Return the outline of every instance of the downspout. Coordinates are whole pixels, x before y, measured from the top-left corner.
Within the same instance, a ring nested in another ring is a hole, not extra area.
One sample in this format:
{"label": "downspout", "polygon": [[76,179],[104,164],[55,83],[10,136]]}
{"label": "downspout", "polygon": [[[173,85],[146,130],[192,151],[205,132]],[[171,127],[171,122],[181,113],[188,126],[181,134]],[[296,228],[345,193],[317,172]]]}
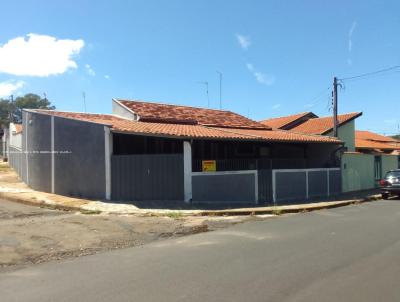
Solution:
{"label": "downspout", "polygon": [[[336,163],[337,156],[336,155],[337,152],[342,151],[343,154],[345,152],[349,149],[343,145],[345,144],[342,145],[331,152],[331,159],[333,163]],[[341,156],[339,156],[339,165],[341,168]]]}

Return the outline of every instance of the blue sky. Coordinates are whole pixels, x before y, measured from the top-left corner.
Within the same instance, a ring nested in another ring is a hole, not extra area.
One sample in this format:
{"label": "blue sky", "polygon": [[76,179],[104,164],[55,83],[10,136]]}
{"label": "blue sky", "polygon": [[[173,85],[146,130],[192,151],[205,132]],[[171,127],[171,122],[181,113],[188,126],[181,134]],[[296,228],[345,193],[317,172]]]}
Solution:
{"label": "blue sky", "polygon": [[[222,108],[237,112],[256,120],[311,110],[320,115],[328,115],[331,84],[335,75],[341,78],[368,72],[400,64],[400,1],[392,1],[175,1],[13,1],[3,1],[0,37],[0,94],[11,91],[15,95],[28,92],[44,94],[61,110],[83,111],[82,91],[86,93],[87,112],[111,112],[111,98],[127,98],[203,107],[207,106],[204,81],[209,82],[210,107],[219,109],[219,80],[217,70],[223,72]],[[400,69],[372,77],[346,82],[339,94],[339,113],[363,111],[364,115],[357,120],[357,128],[392,134],[398,130],[400,93]]]}

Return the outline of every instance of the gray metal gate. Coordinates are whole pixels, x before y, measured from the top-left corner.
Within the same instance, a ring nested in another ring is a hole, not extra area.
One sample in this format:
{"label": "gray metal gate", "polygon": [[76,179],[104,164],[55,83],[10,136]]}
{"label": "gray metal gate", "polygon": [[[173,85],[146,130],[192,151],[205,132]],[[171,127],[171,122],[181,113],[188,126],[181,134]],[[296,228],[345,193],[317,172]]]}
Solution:
{"label": "gray metal gate", "polygon": [[153,155],[147,154],[145,155],[113,155],[111,161],[111,194],[113,200],[129,201],[142,200],[184,200],[184,191],[183,158],[183,154],[157,154]]}
{"label": "gray metal gate", "polygon": [[286,169],[272,170],[273,202],[288,202],[298,200],[306,200],[318,197],[337,195],[337,194],[341,193],[341,172],[340,168],[319,168],[315,169]]}

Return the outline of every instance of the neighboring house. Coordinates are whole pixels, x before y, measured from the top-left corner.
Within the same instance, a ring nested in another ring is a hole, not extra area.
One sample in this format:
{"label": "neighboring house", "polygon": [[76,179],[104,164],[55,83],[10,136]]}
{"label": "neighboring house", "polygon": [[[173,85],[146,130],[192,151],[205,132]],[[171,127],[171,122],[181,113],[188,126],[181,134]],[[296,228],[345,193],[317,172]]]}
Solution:
{"label": "neighboring house", "polygon": [[[400,141],[366,131],[355,131],[355,119],[361,116],[363,113],[350,113],[338,115],[338,138],[344,142],[345,149],[341,156],[342,180],[342,190],[345,192],[375,188],[382,177],[388,170],[394,169],[399,167],[398,146]],[[311,112],[307,112],[289,116],[265,120],[262,123],[274,125],[279,129],[286,129],[295,133],[313,134],[333,136],[333,120],[332,116],[319,118]]]}
{"label": "neighboring house", "polygon": [[[320,135],[329,136],[333,136],[333,117],[318,117],[311,112],[304,113],[283,117],[265,120],[261,123],[267,124],[269,123],[277,125],[276,129],[283,129],[298,133]],[[338,137],[345,143],[344,145],[349,152],[355,151],[355,119],[361,116],[362,112],[357,112],[355,113],[351,113],[338,115]]]}
{"label": "neighboring house", "polygon": [[340,170],[337,165],[336,152],[344,144],[339,139],[325,136],[303,134],[274,129],[269,126],[228,111],[126,100],[113,100],[113,114],[94,114],[45,110],[23,110],[22,151],[16,155],[23,159],[20,171],[21,178],[31,187],[42,191],[89,198],[131,201],[140,200],[181,200],[193,202],[261,203],[294,199],[302,199],[339,193],[341,189]]}
{"label": "neighboring house", "polygon": [[22,124],[14,123],[9,124],[7,139],[7,157],[9,161],[11,166],[17,171],[17,173],[21,175],[22,171],[21,170],[23,166],[22,145]]}
{"label": "neighboring house", "polygon": [[356,130],[355,135],[355,141],[356,151],[364,153],[373,154],[391,154],[398,155],[400,150],[400,140],[394,139],[394,138],[381,135],[368,131],[362,131]]}

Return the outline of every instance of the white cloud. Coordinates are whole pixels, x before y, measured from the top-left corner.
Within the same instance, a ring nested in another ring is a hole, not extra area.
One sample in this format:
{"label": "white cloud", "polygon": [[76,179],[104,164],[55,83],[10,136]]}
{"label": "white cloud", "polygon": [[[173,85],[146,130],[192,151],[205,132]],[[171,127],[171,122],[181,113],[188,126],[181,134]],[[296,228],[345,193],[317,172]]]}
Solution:
{"label": "white cloud", "polygon": [[[352,37],[353,39],[353,34],[357,26],[357,21],[353,21],[351,28],[349,29],[348,36],[348,48],[349,56],[351,53],[353,48],[353,44]],[[349,57],[347,61],[348,65],[352,65],[352,61]]]}
{"label": "white cloud", "polygon": [[256,69],[253,64],[249,63],[246,64],[247,69],[251,72],[257,81],[262,84],[269,86],[275,83],[275,78],[273,75],[269,75],[261,72],[257,70]]}
{"label": "white cloud", "polygon": [[272,106],[272,109],[279,109],[281,106],[281,104],[276,104]]}
{"label": "white cloud", "polygon": [[355,21],[353,21],[352,25],[348,33],[348,49],[350,53],[352,50],[352,38],[355,28],[356,30],[357,22]]}
{"label": "white cloud", "polygon": [[104,78],[108,80],[110,79],[110,76],[108,75],[104,75]]}
{"label": "white cloud", "polygon": [[391,119],[386,119],[385,118],[384,123],[394,125],[400,122],[399,121],[399,120],[395,118],[389,118]]}
{"label": "white cloud", "polygon": [[95,76],[96,74],[95,72],[89,64],[85,64],[86,72],[91,76]]}
{"label": "white cloud", "polygon": [[241,47],[242,48],[246,50],[248,49],[248,48],[251,44],[251,42],[250,37],[244,36],[240,34],[236,34],[236,37],[238,42]]}
{"label": "white cloud", "polygon": [[19,89],[23,87],[26,84],[22,81],[6,81],[4,82],[0,82],[0,97],[7,97],[14,93]]}
{"label": "white cloud", "polygon": [[84,44],[83,40],[58,39],[51,36],[35,34],[30,33],[25,37],[17,37],[8,41],[8,42],[0,47],[0,72],[21,76],[37,76],[44,77],[52,75],[62,74],[71,68],[77,68],[77,64],[72,58],[80,52]]}

